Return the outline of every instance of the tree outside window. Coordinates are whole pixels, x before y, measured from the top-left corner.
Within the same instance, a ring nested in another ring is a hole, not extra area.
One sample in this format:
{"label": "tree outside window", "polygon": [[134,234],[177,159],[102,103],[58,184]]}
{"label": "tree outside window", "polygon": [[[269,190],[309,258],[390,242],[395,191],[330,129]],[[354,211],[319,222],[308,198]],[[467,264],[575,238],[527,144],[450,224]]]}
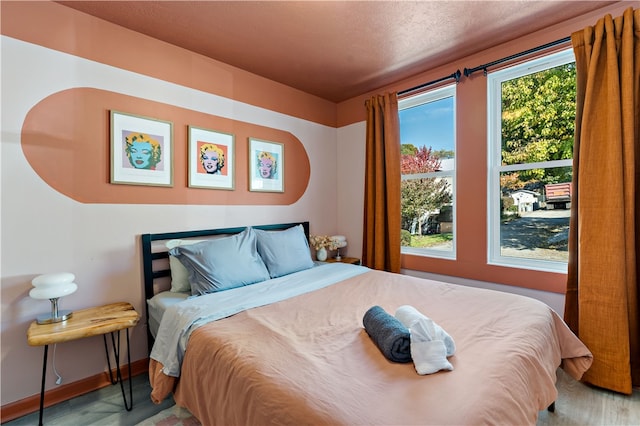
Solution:
{"label": "tree outside window", "polygon": [[489,128],[489,241],[489,263],[545,270],[565,271],[568,258],[568,233],[571,196],[572,164],[576,93],[575,64],[572,51],[567,50],[492,73],[488,76]]}
{"label": "tree outside window", "polygon": [[401,138],[401,175],[402,252],[406,253],[451,258],[455,257],[454,218],[454,184],[455,170],[454,117],[455,86],[449,86],[399,101]]}

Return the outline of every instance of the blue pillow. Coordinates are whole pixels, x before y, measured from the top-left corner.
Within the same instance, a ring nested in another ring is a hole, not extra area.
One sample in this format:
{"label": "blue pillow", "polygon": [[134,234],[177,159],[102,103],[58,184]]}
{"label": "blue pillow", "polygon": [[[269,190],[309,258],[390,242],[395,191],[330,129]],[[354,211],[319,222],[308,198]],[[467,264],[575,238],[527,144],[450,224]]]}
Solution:
{"label": "blue pillow", "polygon": [[269,231],[254,229],[257,236],[257,249],[269,272],[270,277],[274,278],[278,277],[310,268],[314,266],[311,256],[308,242],[304,232],[302,225],[298,225],[282,231]]}
{"label": "blue pillow", "polygon": [[269,279],[269,273],[264,263],[258,253],[256,236],[251,228],[247,228],[243,231],[231,236],[205,241],[192,245],[178,246],[169,250],[169,254],[176,257],[188,271],[192,295],[199,295],[226,290],[263,281]]}

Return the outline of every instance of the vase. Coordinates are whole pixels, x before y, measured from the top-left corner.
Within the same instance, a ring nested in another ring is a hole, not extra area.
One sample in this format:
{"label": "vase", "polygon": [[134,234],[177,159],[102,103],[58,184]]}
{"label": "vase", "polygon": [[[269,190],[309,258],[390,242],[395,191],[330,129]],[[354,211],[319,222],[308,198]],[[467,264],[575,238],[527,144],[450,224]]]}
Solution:
{"label": "vase", "polygon": [[323,248],[319,248],[316,252],[316,257],[318,261],[325,261],[327,258],[327,251],[325,247],[321,247]]}

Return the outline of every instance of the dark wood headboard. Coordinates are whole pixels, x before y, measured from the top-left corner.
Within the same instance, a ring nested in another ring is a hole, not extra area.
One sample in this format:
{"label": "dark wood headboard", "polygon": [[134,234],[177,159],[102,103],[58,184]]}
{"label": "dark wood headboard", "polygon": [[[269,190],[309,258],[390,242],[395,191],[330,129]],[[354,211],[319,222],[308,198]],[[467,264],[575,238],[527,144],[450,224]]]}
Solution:
{"label": "dark wood headboard", "polygon": [[[209,237],[219,235],[229,235],[241,233],[247,226],[239,227],[215,229],[174,232],[141,235],[141,243],[145,300],[145,304],[148,324],[149,313],[146,301],[152,297],[163,288],[155,284],[162,279],[171,276],[168,260],[168,248],[160,242],[176,239],[183,239]],[[253,228],[265,230],[284,230],[302,224],[308,241],[309,235],[309,222],[291,223],[263,225],[252,226]],[[150,351],[153,340],[148,325],[147,328],[147,334]]]}

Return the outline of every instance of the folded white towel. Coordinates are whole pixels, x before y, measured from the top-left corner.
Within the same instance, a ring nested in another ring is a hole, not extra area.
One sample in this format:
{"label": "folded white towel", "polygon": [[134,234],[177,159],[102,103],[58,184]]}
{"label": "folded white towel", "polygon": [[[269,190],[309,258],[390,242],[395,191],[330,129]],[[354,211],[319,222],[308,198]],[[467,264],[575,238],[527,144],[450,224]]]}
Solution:
{"label": "folded white towel", "polygon": [[446,348],[443,341],[439,340],[435,324],[431,319],[425,317],[414,320],[409,327],[411,344],[410,349],[415,368],[419,375],[431,374],[441,370],[453,370],[453,367],[447,359],[446,354]]}
{"label": "folded white towel", "polygon": [[448,342],[452,356],[456,349],[452,338],[437,324],[430,318],[420,313],[414,306],[405,305],[397,308],[395,316],[403,325],[409,329],[411,342],[411,358],[418,374],[431,374],[441,370],[453,370],[453,365],[446,359],[449,354]]}
{"label": "folded white towel", "polygon": [[446,349],[443,341],[438,340],[415,342],[412,339],[411,346],[411,354],[414,362],[414,366],[418,374],[423,375],[431,374],[443,370],[453,370],[453,365],[446,359]]}
{"label": "folded white towel", "polygon": [[420,320],[428,320],[433,322],[435,330],[435,334],[432,340],[439,340],[443,341],[446,349],[446,356],[448,357],[453,355],[456,349],[454,340],[443,328],[412,306],[408,305],[403,305],[396,310],[395,317],[406,327],[410,329],[412,324]]}

